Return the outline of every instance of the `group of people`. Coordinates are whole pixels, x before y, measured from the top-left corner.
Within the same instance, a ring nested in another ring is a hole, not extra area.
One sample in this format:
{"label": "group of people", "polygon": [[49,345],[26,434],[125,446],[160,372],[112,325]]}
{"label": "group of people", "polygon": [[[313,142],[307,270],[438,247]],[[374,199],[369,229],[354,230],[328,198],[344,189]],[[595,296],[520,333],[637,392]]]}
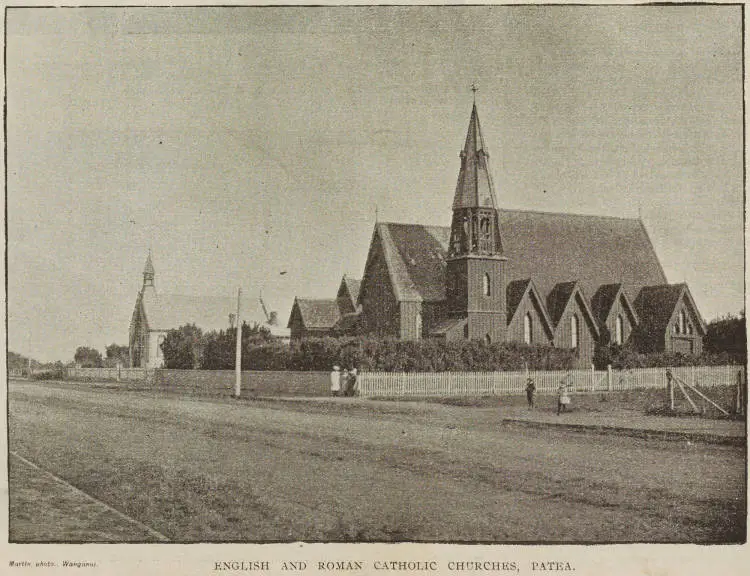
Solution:
{"label": "group of people", "polygon": [[331,396],[354,396],[357,391],[357,368],[345,369],[341,370],[339,366],[335,365],[330,375],[331,387]]}
{"label": "group of people", "polygon": [[[561,381],[557,391],[557,397],[558,401],[557,406],[557,414],[567,411],[567,409],[571,402],[569,391],[570,385],[566,380],[567,376]],[[535,405],[535,400],[536,386],[533,378],[529,377],[527,381],[526,389],[527,401],[529,409],[533,410]]]}

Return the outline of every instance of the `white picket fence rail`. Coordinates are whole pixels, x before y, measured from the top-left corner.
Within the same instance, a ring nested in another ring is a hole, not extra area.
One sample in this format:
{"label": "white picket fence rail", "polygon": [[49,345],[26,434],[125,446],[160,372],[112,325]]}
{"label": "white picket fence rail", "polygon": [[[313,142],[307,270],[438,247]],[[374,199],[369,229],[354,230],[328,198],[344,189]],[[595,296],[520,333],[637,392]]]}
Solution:
{"label": "white picket fence rail", "polygon": [[[647,388],[667,388],[666,368],[646,368],[619,371],[613,370],[604,371],[584,370],[557,371],[487,372],[450,372],[432,373],[362,372],[359,377],[359,394],[365,397],[383,396],[394,397],[453,396],[491,396],[524,394],[528,377],[534,378],[537,394],[551,394],[556,392],[561,382],[565,381],[573,391],[581,393],[594,392],[622,391]],[[736,384],[738,371],[745,377],[744,366],[697,366],[689,367],[671,368],[672,374],[689,384],[708,387]]]}

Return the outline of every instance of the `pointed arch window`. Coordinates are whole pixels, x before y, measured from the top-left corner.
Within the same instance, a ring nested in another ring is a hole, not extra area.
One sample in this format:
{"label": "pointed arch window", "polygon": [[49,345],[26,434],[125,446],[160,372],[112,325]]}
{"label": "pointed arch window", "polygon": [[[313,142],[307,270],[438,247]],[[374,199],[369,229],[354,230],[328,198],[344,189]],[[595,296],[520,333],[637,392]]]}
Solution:
{"label": "pointed arch window", "polygon": [[422,313],[418,309],[415,316],[415,335],[416,339],[421,339],[422,335]]}
{"label": "pointed arch window", "polygon": [[579,342],[579,321],[577,315],[573,315],[570,320],[571,338],[571,348],[578,348]]}
{"label": "pointed arch window", "polygon": [[490,334],[486,334],[485,339],[485,344],[489,346],[490,345],[492,344],[492,340]]}
{"label": "pointed arch window", "polygon": [[489,273],[485,273],[483,276],[483,285],[482,289],[483,291],[483,295],[488,298],[491,294],[491,285]]}
{"label": "pointed arch window", "polygon": [[469,329],[468,322],[465,326],[464,324],[464,338],[468,340],[469,338]]}
{"label": "pointed arch window", "polygon": [[678,333],[686,334],[687,333],[686,328],[686,318],[684,310],[680,310],[679,315],[679,329]]}
{"label": "pointed arch window", "polygon": [[524,334],[523,333],[524,343],[529,345],[532,344],[533,338],[533,329],[532,318],[530,313],[526,313],[524,317],[524,322],[523,326]]}
{"label": "pointed arch window", "polygon": [[616,319],[615,334],[615,343],[618,345],[622,345],[623,341],[623,319],[622,315],[618,315]]}

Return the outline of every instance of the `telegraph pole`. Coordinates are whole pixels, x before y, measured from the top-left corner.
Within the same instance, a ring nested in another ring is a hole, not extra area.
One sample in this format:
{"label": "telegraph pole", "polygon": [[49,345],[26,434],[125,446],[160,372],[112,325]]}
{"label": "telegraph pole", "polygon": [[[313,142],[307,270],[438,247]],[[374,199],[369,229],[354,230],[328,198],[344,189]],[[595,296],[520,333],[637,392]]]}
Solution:
{"label": "telegraph pole", "polygon": [[241,393],[241,350],[242,324],[240,312],[241,312],[241,287],[238,288],[236,326],[236,347],[235,370],[235,379],[234,394],[235,398],[239,398]]}

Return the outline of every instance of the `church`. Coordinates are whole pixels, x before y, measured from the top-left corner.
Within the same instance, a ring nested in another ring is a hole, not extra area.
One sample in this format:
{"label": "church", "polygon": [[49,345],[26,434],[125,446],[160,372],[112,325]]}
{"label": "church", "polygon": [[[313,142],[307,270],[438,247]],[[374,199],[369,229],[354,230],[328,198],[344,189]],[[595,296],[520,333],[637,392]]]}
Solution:
{"label": "church", "polygon": [[[236,326],[237,297],[204,296],[158,293],[155,286],[155,269],[150,250],[144,267],[142,287],[137,296],[129,328],[129,346],[130,366],[148,369],[160,368],[165,364],[161,346],[169,330],[178,328],[187,324],[194,324],[204,332],[232,329]],[[261,297],[257,299],[242,299],[240,311],[241,321],[251,326],[256,325],[266,328],[274,338],[283,341],[289,341],[290,331],[278,325],[276,311],[268,311]]]}
{"label": "church", "polygon": [[[340,305],[346,277],[335,300],[296,300],[289,321],[292,339],[313,335],[365,334],[403,339],[437,338],[447,340],[471,339],[492,343],[516,342],[575,349],[578,367],[590,367],[597,345],[632,343],[641,352],[676,352],[700,355],[706,325],[686,284],[669,284],[641,219],[502,209],[498,206],[487,149],[474,102],[460,162],[450,228],[376,221],[361,282],[357,282],[356,304],[345,309]],[[306,318],[318,320],[315,327],[305,325]],[[344,315],[349,315],[343,330],[340,322]]]}

